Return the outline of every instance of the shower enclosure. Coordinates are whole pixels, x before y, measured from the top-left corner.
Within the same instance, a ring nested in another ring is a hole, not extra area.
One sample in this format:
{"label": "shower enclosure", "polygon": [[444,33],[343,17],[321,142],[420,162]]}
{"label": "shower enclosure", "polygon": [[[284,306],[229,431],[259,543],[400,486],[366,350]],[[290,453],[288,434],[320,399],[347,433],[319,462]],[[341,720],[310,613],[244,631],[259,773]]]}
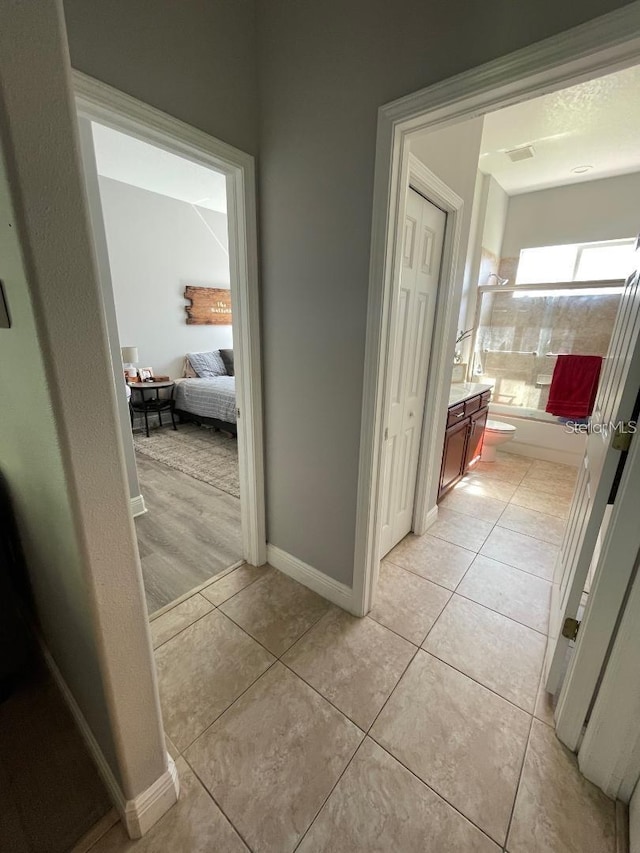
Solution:
{"label": "shower enclosure", "polygon": [[610,280],[593,282],[571,282],[548,284],[521,284],[510,286],[483,286],[478,288],[478,300],[469,380],[493,385],[492,403],[497,411],[544,421],[557,421],[545,409],[557,356],[561,354],[606,355],[618,308],[623,282]]}

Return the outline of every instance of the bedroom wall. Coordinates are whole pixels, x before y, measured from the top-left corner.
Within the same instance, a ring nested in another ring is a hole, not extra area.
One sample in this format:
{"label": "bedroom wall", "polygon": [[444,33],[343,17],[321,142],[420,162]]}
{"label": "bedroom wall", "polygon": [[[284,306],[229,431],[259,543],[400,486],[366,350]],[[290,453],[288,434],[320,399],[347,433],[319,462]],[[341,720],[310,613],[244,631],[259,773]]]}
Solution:
{"label": "bedroom wall", "polygon": [[258,4],[260,64],[260,212],[266,433],[268,540],[334,578],[349,584],[352,578],[368,288],[377,111],[385,103],[626,4],[616,0],[588,0],[576,6],[547,0],[527,4],[488,0],[483,5],[454,0],[398,0],[392,4],[385,0],[271,0]]}
{"label": "bedroom wall", "polygon": [[[226,288],[230,286],[226,214],[201,208],[197,212],[190,204],[101,176],[99,183],[121,346],[132,345],[139,347],[139,366],[151,366],[159,374],[176,378],[182,375],[183,359],[187,352],[232,347],[232,326],[195,326],[186,324],[184,289],[186,284]],[[205,226],[198,213],[207,221]]]}

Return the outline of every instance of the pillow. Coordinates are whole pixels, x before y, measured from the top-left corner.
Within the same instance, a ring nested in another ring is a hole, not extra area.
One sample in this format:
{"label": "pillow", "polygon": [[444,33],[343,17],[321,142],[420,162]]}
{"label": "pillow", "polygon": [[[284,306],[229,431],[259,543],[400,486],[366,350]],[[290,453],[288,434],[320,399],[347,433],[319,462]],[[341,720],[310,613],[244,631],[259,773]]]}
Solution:
{"label": "pillow", "polygon": [[210,378],[226,375],[226,369],[219,350],[205,352],[188,353],[187,357],[193,369],[199,378]]}
{"label": "pillow", "polygon": [[222,349],[219,351],[225,366],[227,375],[230,376],[234,376],[234,356],[233,349]]}
{"label": "pillow", "polygon": [[183,365],[183,378],[197,378],[197,374],[193,368],[187,356],[185,355]]}

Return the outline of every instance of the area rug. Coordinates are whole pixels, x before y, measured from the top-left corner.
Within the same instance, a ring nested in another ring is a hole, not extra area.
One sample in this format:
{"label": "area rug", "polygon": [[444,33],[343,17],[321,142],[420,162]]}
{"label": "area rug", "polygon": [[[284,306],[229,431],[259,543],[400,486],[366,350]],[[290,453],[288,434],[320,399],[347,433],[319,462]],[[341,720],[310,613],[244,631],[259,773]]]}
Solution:
{"label": "area rug", "polygon": [[152,430],[148,439],[144,432],[132,434],[136,451],[168,466],[180,471],[238,498],[240,498],[237,446],[237,440],[226,434],[192,424],[180,424],[177,431],[170,428],[159,428]]}

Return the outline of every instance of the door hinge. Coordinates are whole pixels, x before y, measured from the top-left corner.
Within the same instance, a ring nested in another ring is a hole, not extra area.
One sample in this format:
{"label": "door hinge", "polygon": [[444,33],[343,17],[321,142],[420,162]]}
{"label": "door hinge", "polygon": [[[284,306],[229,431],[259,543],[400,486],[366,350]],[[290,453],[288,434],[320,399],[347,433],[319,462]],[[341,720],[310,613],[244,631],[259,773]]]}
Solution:
{"label": "door hinge", "polygon": [[236,410],[236,414],[238,419],[239,419],[241,415],[240,409],[239,406]]}
{"label": "door hinge", "polygon": [[619,422],[615,428],[612,443],[612,448],[622,452],[628,451],[630,447],[632,436],[635,431],[635,423],[627,422]]}
{"label": "door hinge", "polygon": [[581,622],[573,618],[566,618],[563,625],[562,632],[562,636],[570,640],[575,640],[577,636]]}
{"label": "door hinge", "polygon": [[389,432],[388,427],[386,427],[384,433],[384,440],[386,441],[388,440]]}

